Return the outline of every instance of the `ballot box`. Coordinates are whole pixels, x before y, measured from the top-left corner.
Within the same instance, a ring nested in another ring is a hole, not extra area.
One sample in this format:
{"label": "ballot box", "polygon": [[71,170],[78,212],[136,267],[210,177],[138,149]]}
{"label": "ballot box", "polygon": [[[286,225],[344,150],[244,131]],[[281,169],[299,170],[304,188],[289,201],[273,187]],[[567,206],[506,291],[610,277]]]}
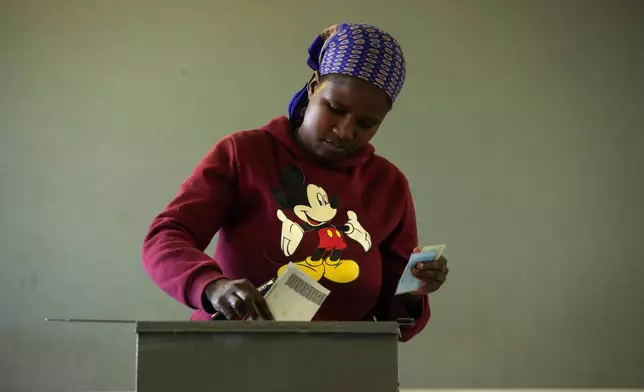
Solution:
{"label": "ballot box", "polygon": [[394,322],[283,322],[267,321],[167,322],[137,321],[136,392],[216,391],[237,392],[340,392],[344,391],[393,392],[398,391],[397,380],[398,324]]}

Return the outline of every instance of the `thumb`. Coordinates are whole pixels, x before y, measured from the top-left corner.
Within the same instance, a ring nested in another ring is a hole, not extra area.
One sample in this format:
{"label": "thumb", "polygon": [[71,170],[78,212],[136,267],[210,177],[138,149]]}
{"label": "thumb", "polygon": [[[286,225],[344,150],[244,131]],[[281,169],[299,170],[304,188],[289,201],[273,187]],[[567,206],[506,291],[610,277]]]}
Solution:
{"label": "thumb", "polygon": [[418,247],[416,247],[413,249],[413,253],[420,253],[421,251],[422,250]]}
{"label": "thumb", "polygon": [[347,215],[350,221],[351,220],[356,220],[357,218],[357,216],[354,211],[350,210],[348,212],[347,210]]}
{"label": "thumb", "polygon": [[285,215],[281,209],[278,209],[277,212],[277,216],[280,221],[284,222],[288,220],[288,219]]}

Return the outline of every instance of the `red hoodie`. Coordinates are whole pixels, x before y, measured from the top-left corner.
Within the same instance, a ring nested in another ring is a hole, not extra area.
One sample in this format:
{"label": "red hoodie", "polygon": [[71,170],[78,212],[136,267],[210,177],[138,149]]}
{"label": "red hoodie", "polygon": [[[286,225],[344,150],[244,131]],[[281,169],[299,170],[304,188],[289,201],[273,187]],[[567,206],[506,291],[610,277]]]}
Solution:
{"label": "red hoodie", "polygon": [[[413,249],[418,245],[415,212],[406,178],[394,165],[374,153],[371,144],[355,155],[324,167],[312,161],[296,143],[289,120],[285,117],[278,117],[259,129],[234,133],[220,140],[200,162],[164,211],[154,218],[143,245],[143,265],[155,283],[170,296],[194,309],[192,320],[207,320],[214,310],[204,295],[204,287],[219,278],[238,279],[245,278],[257,286],[278,275],[281,267],[292,261],[328,289],[330,294],[313,320],[353,321],[378,319],[415,318],[415,326],[402,329],[401,341],[407,341],[422,330],[430,316],[428,296],[416,297],[413,311],[404,296],[394,296],[395,287]],[[219,236],[213,258],[203,252],[217,232]]]}

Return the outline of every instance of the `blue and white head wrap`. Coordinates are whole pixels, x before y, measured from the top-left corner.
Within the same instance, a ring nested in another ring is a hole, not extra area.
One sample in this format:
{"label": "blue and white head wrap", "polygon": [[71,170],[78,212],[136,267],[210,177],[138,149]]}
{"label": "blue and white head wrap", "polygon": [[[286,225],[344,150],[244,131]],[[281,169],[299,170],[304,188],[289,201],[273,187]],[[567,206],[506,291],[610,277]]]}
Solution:
{"label": "blue and white head wrap", "polygon": [[[318,36],[308,48],[309,56],[307,64],[321,76],[329,74],[341,74],[353,76],[367,81],[379,88],[387,94],[393,103],[402,89],[406,75],[405,61],[401,47],[393,37],[377,27],[365,24],[356,24],[346,23],[329,27]],[[289,118],[296,123],[300,123],[308,103],[308,84],[294,95],[289,104]]]}

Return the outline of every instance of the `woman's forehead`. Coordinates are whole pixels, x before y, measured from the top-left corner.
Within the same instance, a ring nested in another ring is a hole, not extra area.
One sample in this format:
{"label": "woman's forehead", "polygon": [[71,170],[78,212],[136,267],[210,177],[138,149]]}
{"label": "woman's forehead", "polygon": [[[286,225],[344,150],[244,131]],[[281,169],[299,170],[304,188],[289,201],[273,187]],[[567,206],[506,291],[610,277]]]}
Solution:
{"label": "woman's forehead", "polygon": [[341,77],[324,78],[321,87],[322,93],[326,99],[343,105],[350,106],[354,109],[360,108],[362,112],[368,112],[371,117],[380,118],[390,110],[391,106],[391,102],[388,96],[384,92],[374,85],[367,81],[354,77],[342,75]]}

